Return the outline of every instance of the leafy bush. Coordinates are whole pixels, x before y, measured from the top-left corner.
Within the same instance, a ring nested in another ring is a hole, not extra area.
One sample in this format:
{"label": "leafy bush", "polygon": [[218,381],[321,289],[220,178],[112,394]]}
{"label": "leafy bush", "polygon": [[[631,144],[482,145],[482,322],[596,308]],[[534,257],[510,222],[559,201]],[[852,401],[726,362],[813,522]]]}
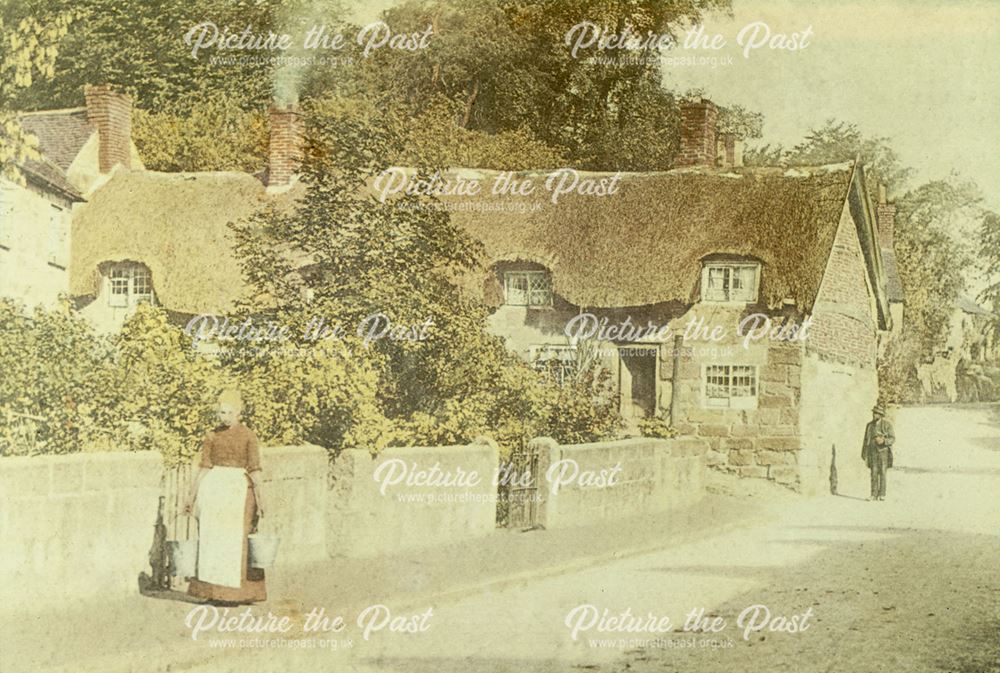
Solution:
{"label": "leafy bush", "polygon": [[670,438],[678,436],[677,430],[670,426],[669,421],[660,415],[641,419],[638,423],[638,427],[642,437],[663,438]]}
{"label": "leafy bush", "polygon": [[235,352],[230,354],[230,367],[238,381],[245,403],[244,417],[260,436],[273,443],[290,444],[307,441],[335,450],[345,446],[367,448],[374,453],[391,441],[394,431],[382,412],[376,396],[378,376],[368,354],[351,342],[331,341],[309,347],[283,346],[250,354]]}
{"label": "leafy bush", "polygon": [[189,111],[164,111],[150,112],[140,109],[135,109],[133,130],[136,145],[147,169],[162,171],[243,171],[254,173],[265,165],[268,131],[267,118],[262,112],[245,112],[231,99],[202,100]]}
{"label": "leafy bush", "polygon": [[879,388],[879,402],[886,404],[899,404],[919,402],[921,395],[921,386],[916,374],[917,366],[920,361],[920,349],[918,341],[914,335],[904,334],[901,338],[891,341],[879,358],[877,365]]}
{"label": "leafy bush", "polygon": [[160,449],[168,463],[190,460],[200,448],[201,440],[208,429],[212,427],[215,400],[226,384],[226,377],[218,363],[200,354],[192,347],[190,338],[180,328],[169,324],[164,310],[141,304],[115,338],[115,388],[119,393],[113,427],[118,435],[130,437],[130,449]]}
{"label": "leafy bush", "polygon": [[4,421],[5,440],[0,440],[0,453],[64,453],[76,451],[99,431],[101,417],[91,414],[95,407],[106,408],[113,372],[110,341],[96,335],[87,323],[68,310],[26,312],[23,306],[2,298],[0,302],[0,330],[4,335],[0,343],[0,416]]}

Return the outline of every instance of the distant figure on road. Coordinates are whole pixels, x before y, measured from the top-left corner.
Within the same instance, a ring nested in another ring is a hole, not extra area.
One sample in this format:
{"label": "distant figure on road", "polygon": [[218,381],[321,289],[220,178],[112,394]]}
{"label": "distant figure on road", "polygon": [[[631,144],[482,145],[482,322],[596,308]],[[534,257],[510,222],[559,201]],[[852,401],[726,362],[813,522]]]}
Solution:
{"label": "distant figure on road", "polygon": [[886,493],[886,469],[892,466],[893,457],[892,449],[895,439],[894,429],[892,425],[885,417],[885,409],[883,405],[879,404],[872,409],[873,420],[867,424],[865,432],[862,453],[862,458],[870,469],[871,481],[871,495],[869,500],[884,500]]}

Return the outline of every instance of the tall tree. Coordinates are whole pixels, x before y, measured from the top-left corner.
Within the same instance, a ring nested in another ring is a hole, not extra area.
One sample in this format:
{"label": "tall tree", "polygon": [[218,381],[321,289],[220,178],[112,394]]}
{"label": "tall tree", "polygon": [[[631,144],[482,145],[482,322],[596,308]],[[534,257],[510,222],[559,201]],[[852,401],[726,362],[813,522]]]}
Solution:
{"label": "tall tree", "polygon": [[306,192],[293,210],[266,210],[234,227],[245,273],[257,296],[243,306],[249,311],[267,314],[296,334],[303,334],[317,317],[344,330],[341,338],[356,343],[393,325],[381,338],[369,339],[357,350],[380,370],[379,399],[386,415],[407,433],[404,441],[468,441],[484,431],[505,440],[546,431],[557,437],[594,439],[616,427],[617,411],[612,403],[575,405],[591,411],[567,420],[551,413],[562,391],[544,381],[507,350],[501,340],[485,332],[486,310],[482,303],[464,293],[455,279],[479,267],[480,245],[423,196],[405,193],[384,202],[373,197],[369,183],[390,165],[389,158],[399,153],[404,142],[395,129],[378,123],[337,101],[310,101],[302,175]]}
{"label": "tall tree", "polygon": [[73,17],[67,13],[60,13],[43,22],[29,16],[13,21],[0,16],[0,176],[19,182],[22,178],[19,167],[26,159],[39,159],[36,139],[23,131],[17,120],[16,101],[20,93],[40,80],[45,81],[52,77],[60,40],[64,38]]}
{"label": "tall tree", "polygon": [[565,152],[570,165],[593,170],[644,170],[669,168],[677,145],[677,112],[673,96],[662,88],[657,48],[636,52],[601,52],[587,48],[575,54],[566,42],[568,32],[581,22],[591,22],[600,29],[645,37],[650,33],[674,33],[687,22],[699,20],[708,11],[729,9],[730,0],[641,0],[633,3],[616,0],[587,0],[571,3],[548,0],[411,0],[386,11],[386,21],[401,30],[418,31],[432,25],[435,34],[428,49],[418,53],[384,51],[362,62],[359,74],[362,89],[378,93],[385,105],[405,105],[417,111],[426,109],[441,95],[456,105],[455,123],[461,128],[492,133],[524,129],[557,151]]}
{"label": "tall tree", "polygon": [[768,145],[748,151],[745,159],[749,165],[767,165],[784,164],[804,166],[814,166],[851,161],[857,159],[866,167],[866,176],[870,192],[877,193],[878,184],[884,184],[901,193],[912,175],[912,169],[903,165],[898,155],[892,146],[890,138],[864,135],[856,124],[828,118],[824,124],[809,131],[804,140],[790,149],[786,149],[780,145],[774,146]]}
{"label": "tall tree", "polygon": [[[316,21],[324,19],[311,8],[311,0],[78,0],[17,0],[0,8],[0,16],[15,21],[34,16],[42,23],[60,13],[71,12],[77,17],[54,64],[52,80],[43,86],[29,86],[16,100],[20,109],[38,109],[79,106],[83,84],[108,83],[134,95],[138,106],[157,111],[165,109],[182,115],[205,100],[218,97],[237,102],[243,109],[265,108],[272,97],[274,73],[269,57],[280,52],[253,50],[219,50],[213,45],[194,54],[185,37],[198,25],[205,25],[206,35],[249,32],[253,35],[288,32],[298,42],[303,36],[299,29],[304,16],[311,14]],[[331,22],[339,17],[340,5],[329,2]]]}
{"label": "tall tree", "polygon": [[917,351],[922,357],[930,356],[943,341],[956,297],[966,289],[968,280],[963,273],[972,266],[971,251],[960,233],[981,217],[981,197],[974,183],[938,180],[926,183],[897,198],[895,245],[905,297],[906,329],[910,337],[916,340]]}

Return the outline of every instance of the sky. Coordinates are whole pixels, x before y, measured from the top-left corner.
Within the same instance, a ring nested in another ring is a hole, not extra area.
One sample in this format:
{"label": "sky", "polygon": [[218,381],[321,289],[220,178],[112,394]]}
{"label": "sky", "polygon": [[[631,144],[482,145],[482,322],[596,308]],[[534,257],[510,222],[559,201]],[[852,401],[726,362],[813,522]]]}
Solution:
{"label": "sky", "polygon": [[[680,93],[697,87],[719,104],[740,104],[764,114],[763,142],[796,145],[809,130],[832,118],[856,123],[865,134],[887,136],[905,164],[915,169],[914,183],[956,174],[977,181],[989,206],[1000,211],[1000,0],[734,0],[733,14],[708,16],[703,26],[706,35],[721,34],[726,46],[716,50],[677,49],[675,55],[716,57],[716,68],[709,64],[664,66],[664,84]],[[762,21],[771,35],[801,33],[812,28],[806,47],[795,51],[759,47],[745,56],[737,40],[741,28]],[[392,0],[357,1],[354,14],[359,21],[373,21]],[[732,64],[720,65],[731,56]]]}

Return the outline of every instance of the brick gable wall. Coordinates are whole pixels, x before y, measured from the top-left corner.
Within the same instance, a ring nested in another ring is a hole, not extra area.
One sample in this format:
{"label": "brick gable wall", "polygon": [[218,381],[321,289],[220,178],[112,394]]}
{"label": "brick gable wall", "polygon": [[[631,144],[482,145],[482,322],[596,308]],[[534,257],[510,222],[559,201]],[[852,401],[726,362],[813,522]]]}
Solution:
{"label": "brick gable wall", "polygon": [[867,368],[875,366],[877,331],[873,294],[870,287],[867,270],[855,224],[849,209],[845,206],[813,311],[812,324],[806,346],[807,352],[830,361]]}

